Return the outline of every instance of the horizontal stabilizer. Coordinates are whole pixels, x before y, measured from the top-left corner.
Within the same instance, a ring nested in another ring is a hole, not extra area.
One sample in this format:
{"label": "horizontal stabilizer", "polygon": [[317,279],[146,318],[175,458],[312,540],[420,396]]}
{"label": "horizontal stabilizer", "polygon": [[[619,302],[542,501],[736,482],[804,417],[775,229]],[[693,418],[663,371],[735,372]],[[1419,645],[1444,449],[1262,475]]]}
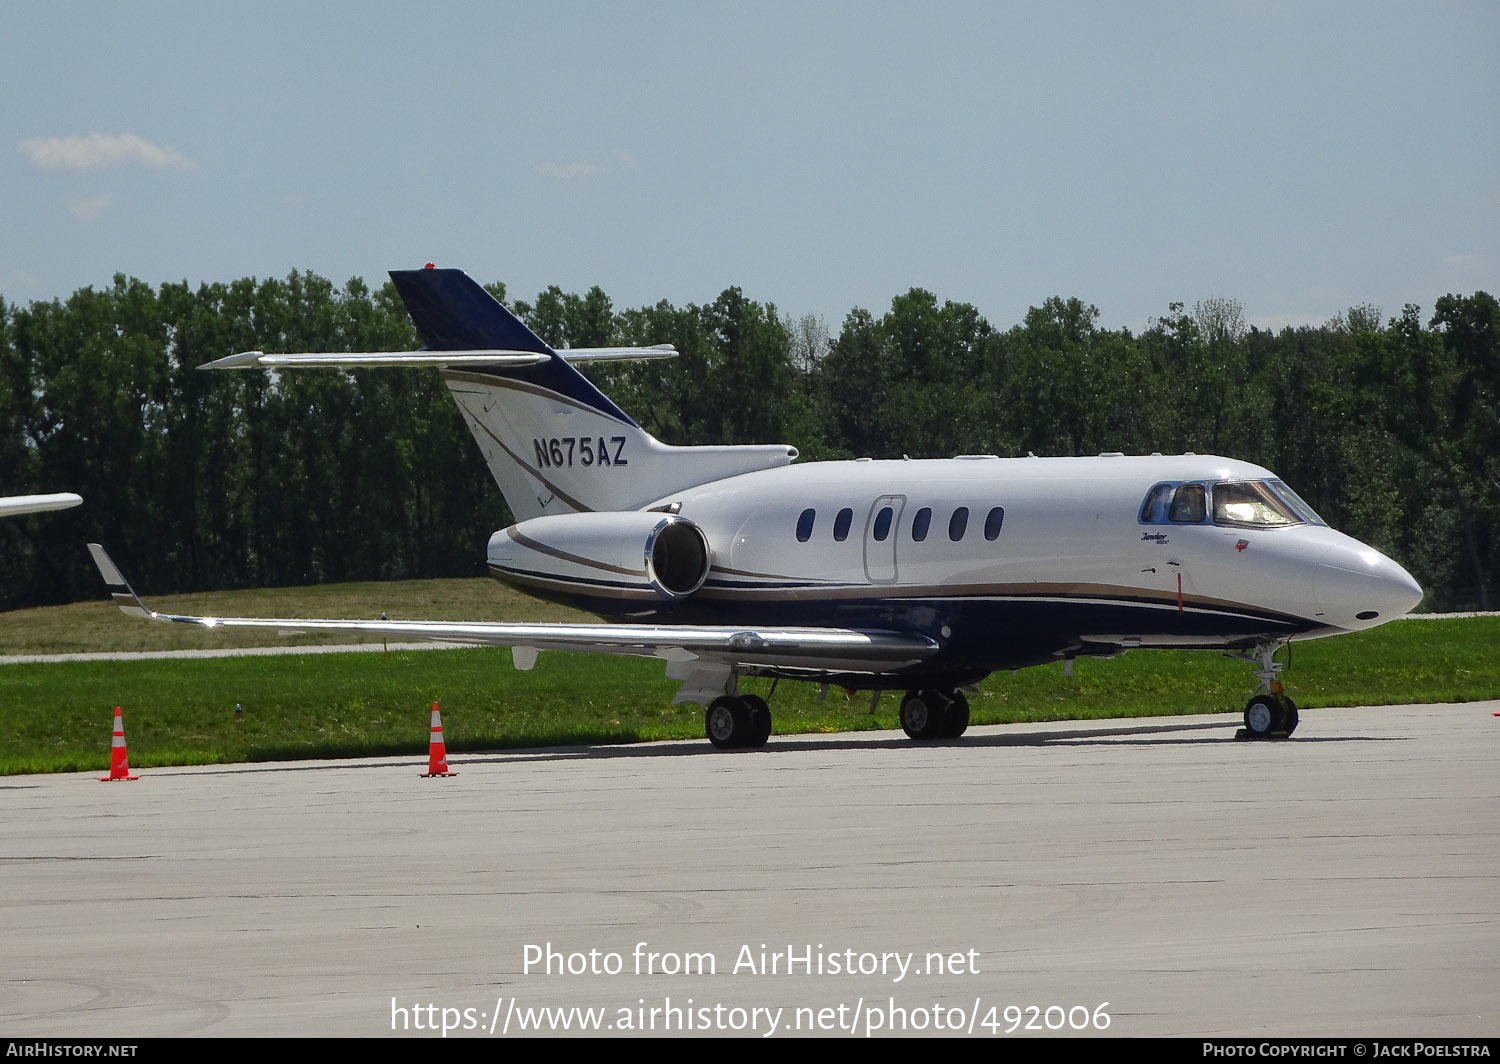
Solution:
{"label": "horizontal stabilizer", "polygon": [[199,366],[203,370],[273,368],[280,369],[303,368],[346,368],[400,366],[443,367],[468,365],[503,366],[512,367],[534,365],[546,361],[549,356],[532,352],[497,350],[473,350],[469,351],[435,352],[430,351],[266,354],[260,351],[248,351],[224,357]]}
{"label": "horizontal stabilizer", "polygon": [[411,318],[422,348],[402,351],[275,353],[245,351],[207,363],[200,369],[288,371],[319,367],[350,371],[381,367],[428,367],[439,372],[513,514],[520,520],[568,513],[637,510],[669,495],[713,481],[791,464],[797,451],[783,445],[677,447],[661,443],[602,392],[574,363],[670,358],[678,353],[671,344],[554,348],[461,270],[431,268],[390,273]]}
{"label": "horizontal stabilizer", "polygon": [[[496,349],[472,349],[449,351],[422,350],[399,352],[338,352],[270,354],[260,351],[247,351],[227,356],[198,366],[201,370],[256,369],[423,367],[441,368],[458,367],[495,367],[516,368],[541,364],[549,360],[550,355],[527,351]],[[670,344],[645,347],[613,347],[564,349],[556,353],[568,362],[590,362],[614,360],[635,360],[673,357],[678,353]]]}
{"label": "horizontal stabilizer", "polygon": [[659,344],[650,346],[628,347],[569,348],[560,349],[556,353],[569,363],[586,363],[598,361],[629,360],[633,361],[675,357],[678,353],[672,344]]}

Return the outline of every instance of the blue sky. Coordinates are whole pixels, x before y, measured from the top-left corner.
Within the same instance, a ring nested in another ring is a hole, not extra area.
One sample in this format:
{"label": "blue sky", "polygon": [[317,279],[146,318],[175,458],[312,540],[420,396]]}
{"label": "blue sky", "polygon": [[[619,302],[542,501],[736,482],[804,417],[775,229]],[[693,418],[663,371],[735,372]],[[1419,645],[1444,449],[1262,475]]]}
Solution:
{"label": "blue sky", "polygon": [[1237,298],[1255,324],[1318,324],[1354,304],[1431,306],[1444,293],[1500,290],[1500,4],[1481,2],[851,3],[96,3],[0,1],[0,181],[0,294],[12,302],[58,298],[123,272],[151,283],[221,281],[310,269],[339,282],[430,261],[462,269],[528,300],[549,283],[580,292],[597,283],[619,307],[711,301],[730,284],[790,315],[818,314],[833,332],[853,306],[879,312],[914,285],[975,306],[1002,329],[1050,295],[1076,296],[1099,307],[1103,326],[1141,328],[1176,299]]}

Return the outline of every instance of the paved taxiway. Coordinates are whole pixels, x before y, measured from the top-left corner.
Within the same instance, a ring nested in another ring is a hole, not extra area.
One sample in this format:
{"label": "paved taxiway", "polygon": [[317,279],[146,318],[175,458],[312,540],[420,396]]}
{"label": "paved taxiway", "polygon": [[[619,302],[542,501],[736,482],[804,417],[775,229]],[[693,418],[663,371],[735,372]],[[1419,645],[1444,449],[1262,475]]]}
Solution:
{"label": "paved taxiway", "polygon": [[[774,738],[763,751],[717,754],[704,742],[454,756],[455,779],[419,779],[426,757],[143,771],[138,782],[102,784],[92,775],[0,778],[0,1034],[10,1036],[383,1035],[399,1024],[490,1023],[497,1007],[517,1034],[512,1008],[602,1006],[604,1022],[693,1023],[768,1022],[750,1009],[781,1009],[779,1035],[798,1015],[865,1025],[873,1006],[928,1026],[990,1015],[1006,1030],[1005,1006],[1061,1007],[1077,1022],[1106,1001],[1110,1035],[1494,1036],[1500,1025],[1500,732],[1499,703],[1305,711],[1298,737],[1282,744],[1234,742],[1231,716],[974,728],[959,744],[914,745],[897,733]],[[578,968],[620,967],[618,974],[526,972],[527,948],[548,945]],[[636,974],[638,942],[658,967],[715,965],[716,974]],[[887,973],[829,974],[829,957],[840,966],[883,963]],[[759,969],[791,947],[794,973]],[[941,954],[960,969],[936,974],[927,954]]]}

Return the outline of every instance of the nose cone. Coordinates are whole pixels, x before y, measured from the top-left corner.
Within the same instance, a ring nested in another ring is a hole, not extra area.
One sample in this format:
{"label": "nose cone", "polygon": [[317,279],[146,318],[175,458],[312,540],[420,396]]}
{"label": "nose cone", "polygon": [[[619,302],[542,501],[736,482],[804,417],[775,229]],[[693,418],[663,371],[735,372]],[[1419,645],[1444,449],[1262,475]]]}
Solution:
{"label": "nose cone", "polygon": [[1347,630],[1369,628],[1408,613],[1422,598],[1423,590],[1404,568],[1377,550],[1351,540],[1347,545],[1335,545],[1324,554],[1316,568],[1314,578],[1314,595],[1325,622]]}

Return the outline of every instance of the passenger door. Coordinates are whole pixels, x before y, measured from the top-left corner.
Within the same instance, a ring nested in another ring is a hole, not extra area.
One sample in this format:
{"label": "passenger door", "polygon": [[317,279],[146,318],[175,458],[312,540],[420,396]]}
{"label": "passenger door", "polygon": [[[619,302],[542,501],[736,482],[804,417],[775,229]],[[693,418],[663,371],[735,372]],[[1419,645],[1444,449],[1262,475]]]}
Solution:
{"label": "passenger door", "polygon": [[897,543],[905,497],[901,495],[884,495],[875,500],[869,511],[865,525],[864,548],[864,561],[867,578],[871,583],[884,584],[895,583],[898,577],[897,558]]}

